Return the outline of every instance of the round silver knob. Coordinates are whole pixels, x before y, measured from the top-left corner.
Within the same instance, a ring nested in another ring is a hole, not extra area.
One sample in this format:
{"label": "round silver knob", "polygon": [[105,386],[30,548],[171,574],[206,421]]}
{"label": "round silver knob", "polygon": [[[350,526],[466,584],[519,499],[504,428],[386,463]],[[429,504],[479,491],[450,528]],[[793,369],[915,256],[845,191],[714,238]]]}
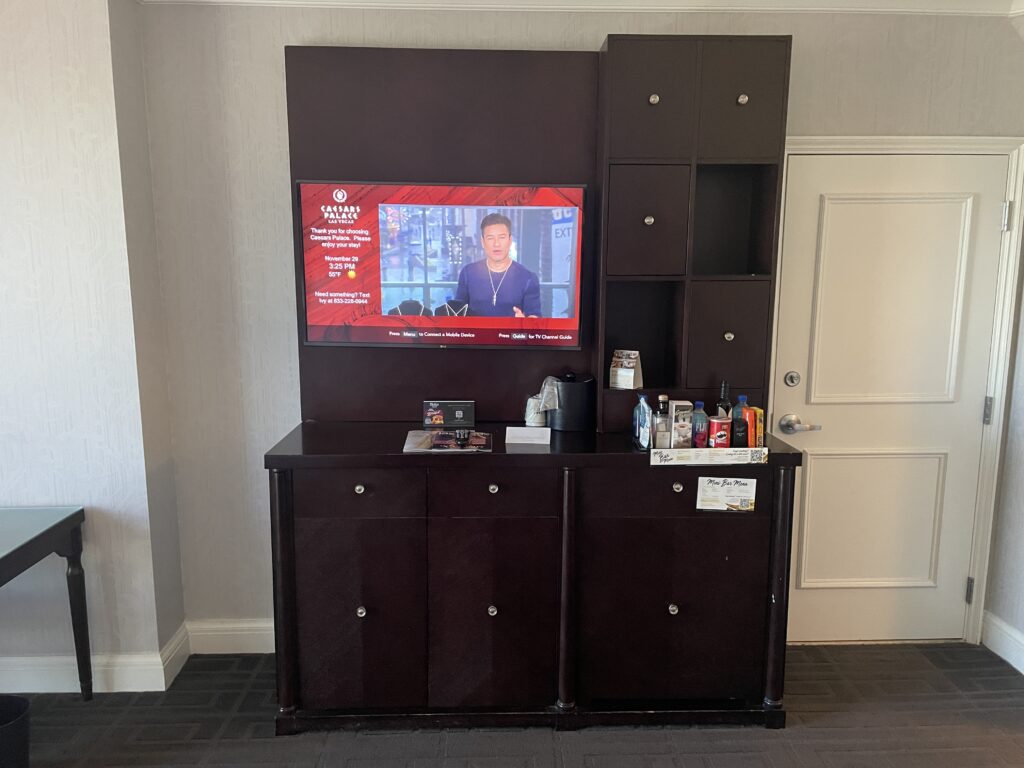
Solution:
{"label": "round silver knob", "polygon": [[730,342],[735,339],[735,335],[732,331],[728,331],[724,333],[723,337],[726,342]]}
{"label": "round silver knob", "polygon": [[489,493],[494,494],[498,493],[499,489],[499,485],[493,483],[488,486],[488,489]]}
{"label": "round silver knob", "polygon": [[357,494],[363,494],[366,490],[364,485],[362,484],[357,484],[354,488],[354,492]]}
{"label": "round silver knob", "polygon": [[359,606],[356,610],[356,614],[358,618],[363,618],[367,615],[367,611],[365,607]]}
{"label": "round silver knob", "polygon": [[660,96],[656,93],[652,93],[649,97],[649,103],[652,105],[657,105],[660,101]]}
{"label": "round silver knob", "polygon": [[493,605],[492,605],[488,607],[487,612],[489,616],[493,617],[497,615],[498,611],[498,609]]}
{"label": "round silver knob", "polygon": [[737,104],[742,106],[747,104],[749,102],[749,98],[747,94],[741,94],[737,97]]}
{"label": "round silver knob", "polygon": [[668,611],[670,615],[678,615],[679,609],[677,605],[671,602],[668,606]]}
{"label": "round silver knob", "polygon": [[650,226],[655,223],[655,219],[653,215],[648,215],[644,218],[643,222],[646,226]]}
{"label": "round silver knob", "polygon": [[682,483],[678,482],[674,482],[672,486],[672,490],[677,493],[681,493],[684,488]]}

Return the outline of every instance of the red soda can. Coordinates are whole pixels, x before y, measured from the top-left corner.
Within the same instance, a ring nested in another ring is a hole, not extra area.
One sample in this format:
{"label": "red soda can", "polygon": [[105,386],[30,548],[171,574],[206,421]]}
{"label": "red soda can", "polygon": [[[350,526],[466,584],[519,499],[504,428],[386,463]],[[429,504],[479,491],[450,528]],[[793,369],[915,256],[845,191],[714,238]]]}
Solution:
{"label": "red soda can", "polygon": [[727,417],[716,417],[709,417],[708,448],[726,448],[730,447],[731,430],[731,420]]}

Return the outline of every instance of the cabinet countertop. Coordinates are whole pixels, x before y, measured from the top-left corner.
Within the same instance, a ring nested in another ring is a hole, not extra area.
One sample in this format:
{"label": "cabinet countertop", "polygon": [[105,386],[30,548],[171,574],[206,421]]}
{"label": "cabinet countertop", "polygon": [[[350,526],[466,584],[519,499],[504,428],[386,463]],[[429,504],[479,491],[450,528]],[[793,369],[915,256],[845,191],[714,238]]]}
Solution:
{"label": "cabinet countertop", "polygon": [[[420,424],[405,422],[323,422],[307,421],[297,426],[265,454],[265,469],[282,469],[356,466],[419,467],[460,467],[485,466],[497,463],[509,467],[633,466],[640,467],[649,465],[649,453],[633,448],[630,435],[626,433],[563,432],[552,430],[549,451],[537,452],[533,446],[516,446],[524,451],[509,450],[505,443],[505,427],[522,425],[515,423],[494,422],[477,424],[476,431],[489,432],[493,437],[493,452],[402,453],[407,432],[422,428]],[[799,466],[802,462],[801,452],[774,436],[768,434],[765,441],[769,452],[768,466]],[[755,467],[760,465],[734,465]]]}

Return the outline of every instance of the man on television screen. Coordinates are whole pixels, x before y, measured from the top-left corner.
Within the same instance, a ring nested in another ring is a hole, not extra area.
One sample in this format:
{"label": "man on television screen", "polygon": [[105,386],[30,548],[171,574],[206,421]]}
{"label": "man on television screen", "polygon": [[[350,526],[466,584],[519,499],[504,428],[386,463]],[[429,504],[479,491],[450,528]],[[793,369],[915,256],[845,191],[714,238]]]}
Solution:
{"label": "man on television screen", "polygon": [[482,247],[486,258],[465,265],[460,272],[454,300],[469,303],[468,315],[498,317],[539,317],[541,313],[540,284],[536,274],[510,257],[510,248],[512,243],[510,219],[499,213],[490,213],[480,223]]}

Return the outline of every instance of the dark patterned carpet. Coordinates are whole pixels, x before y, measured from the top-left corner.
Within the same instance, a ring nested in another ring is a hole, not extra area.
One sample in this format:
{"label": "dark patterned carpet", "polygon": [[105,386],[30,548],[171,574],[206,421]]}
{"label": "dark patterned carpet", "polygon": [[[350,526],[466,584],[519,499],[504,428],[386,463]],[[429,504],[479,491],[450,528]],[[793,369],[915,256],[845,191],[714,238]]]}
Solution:
{"label": "dark patterned carpet", "polygon": [[951,645],[794,647],[789,650],[786,699],[789,727],[775,732],[758,727],[698,727],[606,728],[567,732],[538,729],[319,733],[288,737],[273,737],[274,674],[271,656],[193,656],[167,693],[101,694],[87,704],[72,694],[32,696],[33,767],[240,765],[345,768],[731,768],[971,768],[1024,766],[1024,677],[982,647]]}

